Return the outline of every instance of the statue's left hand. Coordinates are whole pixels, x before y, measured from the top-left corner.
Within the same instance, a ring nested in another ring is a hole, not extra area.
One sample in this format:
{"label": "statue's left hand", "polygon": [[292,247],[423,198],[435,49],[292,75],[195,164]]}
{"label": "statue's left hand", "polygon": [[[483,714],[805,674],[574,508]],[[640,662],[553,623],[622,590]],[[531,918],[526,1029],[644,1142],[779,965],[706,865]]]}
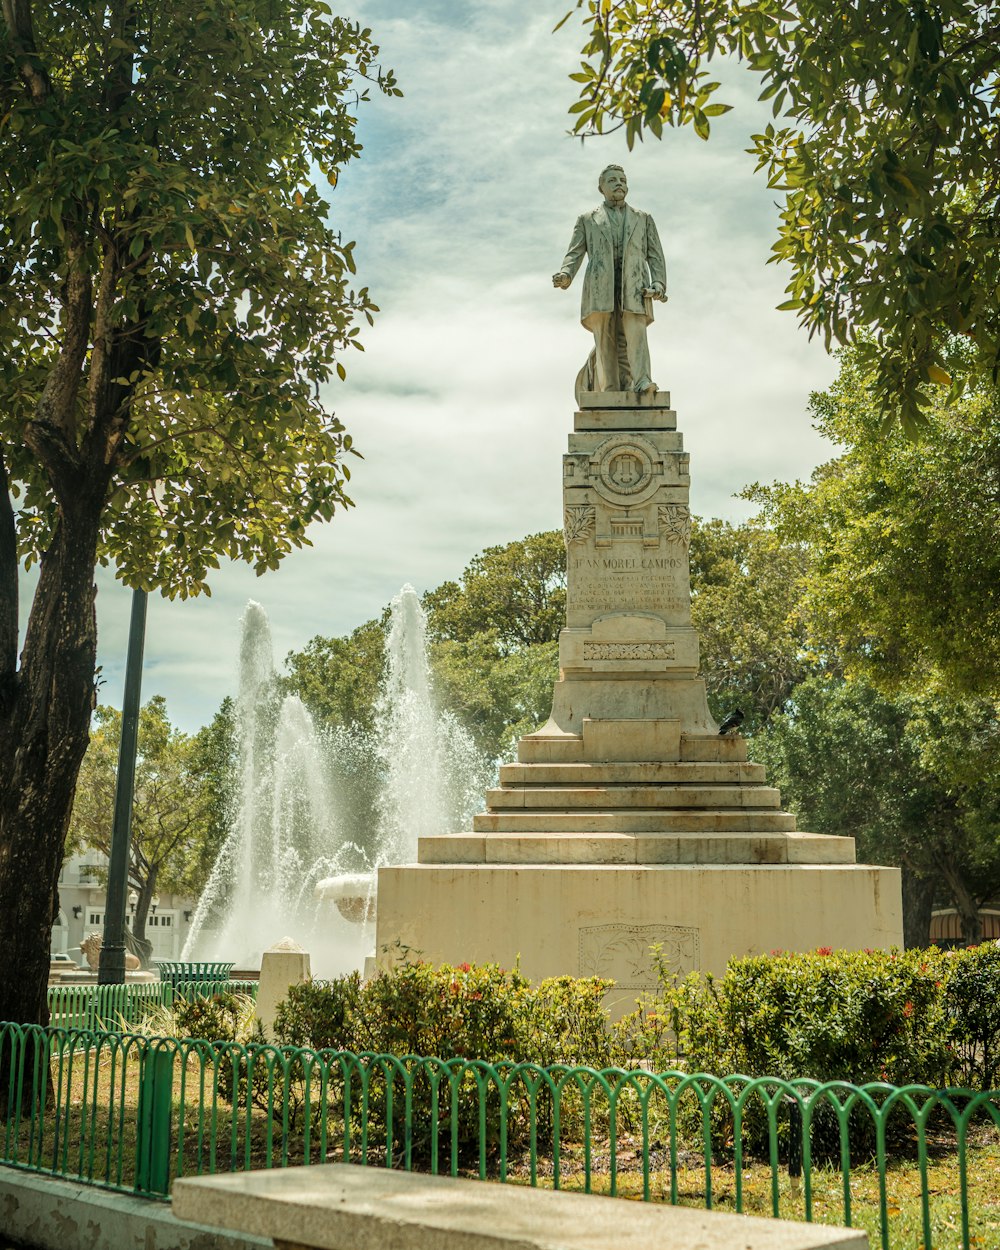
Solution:
{"label": "statue's left hand", "polygon": [[667,298],[664,287],[660,283],[656,283],[652,287],[648,288],[644,291],[644,295],[652,299],[665,302]]}

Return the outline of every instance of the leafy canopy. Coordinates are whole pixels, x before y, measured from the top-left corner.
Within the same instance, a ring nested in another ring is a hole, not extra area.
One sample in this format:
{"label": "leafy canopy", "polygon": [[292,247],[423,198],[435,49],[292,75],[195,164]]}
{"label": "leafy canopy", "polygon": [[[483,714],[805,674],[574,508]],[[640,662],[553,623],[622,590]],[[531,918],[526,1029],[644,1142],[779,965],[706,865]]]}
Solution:
{"label": "leafy canopy", "polygon": [[692,622],[700,637],[701,661],[711,708],[719,720],[738,707],[745,713],[744,733],[753,734],[785,707],[796,685],[827,662],[809,646],[802,606],[803,587],[810,564],[810,553],[803,542],[781,536],[756,518],[734,525],[721,519],[693,520],[690,553],[692,596]]}
{"label": "leafy canopy", "polygon": [[96,500],[105,505],[99,553],[127,582],[183,596],[206,589],[205,577],[223,556],[252,561],[260,573],[304,541],[307,523],[349,503],[344,486],[351,440],[320,398],[348,348],[358,347],[356,317],[376,310],[366,289],[350,289],[354,243],[343,241],[313,180],[317,168],[335,186],[341,167],[360,152],[354,116],[369,77],[387,94],[399,95],[392,72],[381,72],[370,30],[334,15],[320,0],[174,0],[115,0],[106,7],[64,0],[40,6],[25,0],[5,8],[0,31],[0,277],[0,431],[8,475],[19,497],[19,554],[29,564],[50,546],[59,519]]}
{"label": "leafy canopy", "polygon": [[785,540],[806,544],[812,555],[803,583],[803,608],[816,647],[836,651],[847,669],[882,687],[919,690],[940,679],[957,691],[996,696],[1000,691],[1000,655],[995,644],[1000,630],[1000,440],[996,389],[985,384],[947,410],[939,402],[929,414],[924,432],[916,443],[897,431],[885,438],[870,377],[854,355],[846,352],[836,384],[811,400],[818,430],[846,449],[842,455],[816,469],[810,482],[750,488],[748,495],[763,505],[763,518]]}
{"label": "leafy canopy", "polygon": [[[140,711],[129,870],[129,882],[144,896],[160,889],[196,895],[203,889],[217,844],[210,819],[212,799],[211,781],[196,740],[172,726],[163,697],[154,695]],[[95,726],[79,778],[70,829],[69,851],[89,847],[110,855],[122,714],[112,707],[100,706],[95,711]]]}
{"label": "leafy canopy", "polygon": [[429,632],[435,640],[448,638],[465,642],[479,635],[492,634],[500,654],[510,654],[523,647],[555,640],[565,621],[566,587],[565,547],[561,531],[546,531],[500,546],[489,547],[474,557],[463,572],[459,583],[449,581],[424,595]]}
{"label": "leafy canopy", "polygon": [[[761,100],[771,100],[775,122],[753,137],[752,153],[784,200],[771,259],[788,263],[793,271],[785,304],[809,331],[844,344],[869,331],[866,350],[877,365],[874,393],[881,409],[897,413],[910,433],[922,423],[930,383],[958,392],[962,376],[1000,365],[1000,167],[995,156],[1000,135],[1000,18],[995,7],[965,0],[704,0],[576,0],[587,29],[579,99],[572,105],[576,133],[590,136],[623,126],[630,147],[647,132],[660,138],[663,125],[690,125],[707,140],[712,118],[727,111],[705,66],[716,56],[735,56],[762,79]],[[951,336],[965,336],[973,350],[952,360]]]}
{"label": "leafy canopy", "polygon": [[753,738],[753,756],[767,765],[769,776],[805,829],[858,838],[858,861],[901,865],[905,872],[935,883],[937,896],[958,908],[968,940],[979,940],[982,931],[977,909],[1000,889],[1000,745],[995,702],[973,696],[957,697],[944,687],[929,685],[919,692],[888,697],[862,679],[847,681],[815,676],[795,687],[787,712],[772,719],[766,733]]}

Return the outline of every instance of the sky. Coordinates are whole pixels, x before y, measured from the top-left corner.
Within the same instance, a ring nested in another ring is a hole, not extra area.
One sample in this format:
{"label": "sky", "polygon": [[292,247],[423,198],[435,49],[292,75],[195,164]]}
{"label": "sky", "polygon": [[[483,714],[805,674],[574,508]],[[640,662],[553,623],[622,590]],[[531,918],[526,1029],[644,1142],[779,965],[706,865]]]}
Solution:
{"label": "sky", "polygon": [[[789,272],[766,262],[777,224],[776,196],[744,150],[769,115],[756,101],[755,78],[738,65],[717,72],[734,111],[716,120],[707,145],[688,127],[628,151],[621,134],[582,143],[568,135],[582,31],[574,20],[552,33],[570,0],[522,0],[355,0],[341,11],[370,26],[405,95],[359,106],[360,159],[345,169],[331,198],[331,216],[346,239],[355,239],[359,277],[382,310],[327,398],[365,457],[352,465],[352,509],[309,531],[314,543],[260,579],[245,565],[226,565],[214,576],[212,597],[181,603],[150,596],[142,698],[162,694],[174,723],[192,733],[235,688],[240,616],[248,599],[260,601],[270,617],[278,661],[317,635],[340,635],[378,614],[405,582],[422,592],[458,575],[480,549],[561,525],[561,458],[572,423],[574,378],[593,341],[579,323],[580,276],[568,292],[552,288],[577,214],[598,204],[597,176],[609,161],[626,166],[631,203],[653,214],[666,253],[669,298],[649,332],[654,379],[671,396],[691,459],[691,503],[696,514],[740,520],[749,509],[735,494],[749,482],[801,478],[833,453],[809,424],[808,396],[834,379],[835,363],[798,328],[793,314],[776,312]],[[120,707],[131,593],[108,573],[98,576],[100,700]]]}

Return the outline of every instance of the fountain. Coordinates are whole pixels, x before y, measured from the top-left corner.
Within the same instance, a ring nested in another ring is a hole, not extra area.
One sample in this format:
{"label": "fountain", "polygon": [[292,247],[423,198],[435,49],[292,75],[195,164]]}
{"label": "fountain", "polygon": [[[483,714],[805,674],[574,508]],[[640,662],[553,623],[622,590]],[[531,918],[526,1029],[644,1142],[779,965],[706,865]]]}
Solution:
{"label": "fountain", "polygon": [[372,749],[380,769],[379,820],[370,873],[331,877],[316,884],[317,896],[334,902],[342,914],[374,920],[377,868],[415,861],[418,835],[443,833],[460,824],[478,802],[488,769],[470,736],[451,713],[437,711],[433,701],[427,655],[426,617],[415,589],[407,583],[391,601],[385,670],[377,702]]}
{"label": "fountain", "polygon": [[251,600],[242,619],[236,734],[239,757],[239,783],[227,836],[198,905],[182,955],[183,959],[229,959],[244,967],[258,966],[262,952],[290,932],[313,953],[313,966],[321,975],[336,975],[359,965],[371,940],[347,919],[330,919],[312,895],[317,880],[342,871],[352,859],[365,858],[357,847],[343,838],[332,798],[322,743],[309,714],[297,696],[279,697],[269,625],[264,608]]}
{"label": "fountain", "polygon": [[[426,620],[415,590],[406,585],[392,601],[386,648],[386,666],[371,736],[343,729],[325,736],[318,733],[304,704],[294,695],[281,698],[275,673],[269,623],[263,608],[251,600],[242,619],[236,735],[239,753],[239,783],[228,834],[196,910],[183,959],[230,959],[245,967],[258,966],[262,951],[289,934],[311,953],[314,974],[331,977],[361,966],[374,947],[375,889],[378,867],[415,860],[417,836],[458,827],[478,800],[489,771],[468,734],[450,713],[438,713],[432,702],[426,647]],[[375,827],[369,837],[346,838],[330,778],[331,763],[349,751],[372,760],[380,780]]]}

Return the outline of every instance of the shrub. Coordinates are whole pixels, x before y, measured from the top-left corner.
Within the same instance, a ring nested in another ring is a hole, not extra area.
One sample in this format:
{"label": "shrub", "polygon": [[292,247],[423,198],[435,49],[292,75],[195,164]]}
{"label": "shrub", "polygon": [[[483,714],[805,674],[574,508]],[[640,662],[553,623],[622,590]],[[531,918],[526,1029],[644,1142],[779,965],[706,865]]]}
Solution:
{"label": "shrub", "polygon": [[427,1067],[413,1071],[411,1107],[408,1118],[397,1086],[390,1125],[386,1121],[385,1093],[391,1075],[387,1069],[385,1085],[369,1087],[368,1110],[391,1136],[393,1151],[406,1148],[406,1119],[410,1126],[409,1148],[415,1160],[426,1161],[439,1138],[441,1154],[455,1150],[462,1163],[478,1152],[493,1153],[500,1144],[502,1120],[509,1150],[528,1145],[533,1132],[544,1140],[552,1128],[552,1101],[545,1081],[509,1083],[502,1089],[481,1066],[531,1062],[538,1065],[604,1062],[608,1055],[608,1016],[601,1000],[611,983],[595,978],[556,977],[533,986],[516,968],[508,972],[496,965],[440,965],[417,961],[403,963],[378,974],[362,987],[356,1030],[357,1050],[399,1056],[433,1056],[446,1066],[432,1075]]}
{"label": "shrub", "polygon": [[[804,954],[777,954],[732,960],[721,978],[696,973],[675,984],[661,974],[660,990],[620,1026],[620,1035],[633,1044],[647,1038],[656,1049],[646,1057],[658,1069],[682,1065],[691,1072],[827,1082],[939,1085],[948,1081],[952,1059],[951,1026],[945,1007],[946,958],[938,951],[820,951]],[[840,1129],[830,1101],[814,1117],[813,1146],[820,1154],[839,1151]],[[747,1106],[743,1129],[744,1146],[763,1148],[767,1133],[767,1109],[763,1096]],[[875,1142],[872,1115],[860,1107],[852,1114],[850,1138],[855,1151],[869,1151]],[[722,1142],[734,1132],[733,1116],[724,1099],[715,1098],[712,1123]],[[693,1097],[687,1119],[701,1118]]]}
{"label": "shrub", "polygon": [[947,972],[937,951],[820,951],[814,953],[745,958],[731,961],[723,978],[706,994],[691,995],[685,1026],[685,1046],[689,1068],[754,1076],[808,1077],[821,1081],[873,1082],[938,1084],[947,1080],[949,1064],[948,1025],[941,988]]}
{"label": "shrub", "polygon": [[181,1038],[199,1038],[212,1041],[247,1043],[252,1040],[255,1032],[255,1002],[251,996],[227,991],[190,1000],[177,999],[172,1008],[165,1008],[147,1021],[144,1032],[151,1033],[154,1025],[159,1027],[159,1035],[169,1035]]}
{"label": "shrub", "polygon": [[[380,973],[362,985],[357,974],[327,982],[309,982],[291,987],[275,1018],[275,1056],[256,1061],[249,1098],[273,1117],[299,1118],[311,1052],[327,1052],[320,1057],[331,1074],[327,1089],[331,1106],[351,1083],[351,1114],[357,1138],[362,1133],[370,1151],[381,1141],[393,1156],[409,1151],[414,1162],[426,1163],[435,1150],[449,1161],[453,1149],[462,1163],[482,1150],[489,1156],[499,1147],[503,1119],[508,1148],[513,1149],[551,1131],[552,1101],[545,1078],[504,1084],[504,1072],[511,1063],[606,1065],[610,1060],[608,1017],[602,1000],[610,983],[596,978],[556,977],[533,986],[516,968],[508,972],[496,965],[434,965],[410,960]],[[246,1064],[236,1073],[236,1098],[243,1103],[247,1096]],[[351,1060],[336,1061],[337,1051],[364,1056],[359,1067]],[[268,1085],[277,1076],[279,1089],[268,1101]],[[415,1064],[407,1056],[430,1057],[431,1063]],[[499,1082],[484,1068],[497,1064]],[[225,1094],[235,1092],[227,1076]]]}
{"label": "shrub", "polygon": [[306,981],[289,986],[288,997],[277,1006],[273,1029],[276,1040],[286,1045],[323,1050],[347,1051],[352,1049],[356,1038],[356,1020],[359,1013],[361,982],[359,973],[353,972],[332,981]]}
{"label": "shrub", "polygon": [[991,1090],[1000,1081],[1000,944],[986,943],[970,949],[948,952],[946,956],[945,1008],[949,1018],[951,1038],[954,1049],[952,1083],[979,1090]]}
{"label": "shrub", "polygon": [[434,965],[421,961],[408,961],[375,975],[362,989],[362,1008],[355,1033],[358,1044],[354,1049],[400,1056],[417,1055],[449,1059],[455,1057],[475,1058],[489,1063],[519,1057],[522,1021],[531,983],[516,969],[508,973],[496,965]]}

